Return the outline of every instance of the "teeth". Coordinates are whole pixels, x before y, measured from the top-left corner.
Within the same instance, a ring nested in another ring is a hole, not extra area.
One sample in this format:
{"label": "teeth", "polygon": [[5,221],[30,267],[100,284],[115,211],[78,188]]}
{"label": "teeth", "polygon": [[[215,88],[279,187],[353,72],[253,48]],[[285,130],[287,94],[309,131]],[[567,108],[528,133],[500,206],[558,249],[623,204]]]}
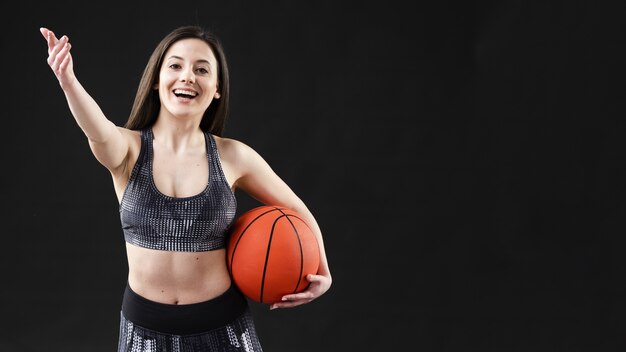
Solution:
{"label": "teeth", "polygon": [[179,89],[177,89],[173,91],[175,92],[173,93],[178,94],[182,94],[191,96],[195,97],[197,94],[196,92],[187,90]]}

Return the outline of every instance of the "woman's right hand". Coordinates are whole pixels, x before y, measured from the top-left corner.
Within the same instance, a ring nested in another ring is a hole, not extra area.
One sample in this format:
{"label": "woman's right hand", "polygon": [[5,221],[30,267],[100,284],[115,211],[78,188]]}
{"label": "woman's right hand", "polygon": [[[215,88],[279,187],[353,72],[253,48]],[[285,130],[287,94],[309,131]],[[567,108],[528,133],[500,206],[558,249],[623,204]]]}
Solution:
{"label": "woman's right hand", "polygon": [[68,41],[68,37],[64,35],[59,40],[52,31],[43,27],[39,30],[45,39],[46,39],[48,47],[48,57],[47,62],[57,78],[62,88],[69,87],[76,79],[73,69],[73,61],[70,53],[71,45]]}

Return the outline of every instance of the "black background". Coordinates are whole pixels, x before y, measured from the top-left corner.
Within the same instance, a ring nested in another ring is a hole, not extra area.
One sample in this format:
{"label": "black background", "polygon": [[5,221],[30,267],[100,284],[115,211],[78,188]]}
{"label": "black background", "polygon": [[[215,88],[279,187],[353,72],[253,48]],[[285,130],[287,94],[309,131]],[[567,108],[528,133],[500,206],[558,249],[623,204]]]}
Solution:
{"label": "black background", "polygon": [[[334,281],[331,290],[313,303],[290,310],[269,311],[266,306],[251,302],[259,335],[266,351],[624,351],[625,307],[624,211],[626,207],[624,74],[625,2],[543,1],[441,2],[347,2],[144,1],[126,2],[18,2],[2,13],[2,121],[0,153],[2,160],[2,238],[0,307],[4,323],[0,335],[0,351],[114,351],[117,346],[119,310],[127,273],[123,239],[110,175],[91,155],[86,139],[73,120],[57,81],[46,63],[47,51],[38,27],[45,26],[71,39],[76,75],[112,121],[121,126],[126,121],[143,67],[160,38],[178,25],[200,24],[216,32],[223,42],[231,70],[231,114],[224,136],[242,140],[256,149],[307,204],[321,224]],[[240,212],[257,204],[242,194],[238,194]]]}

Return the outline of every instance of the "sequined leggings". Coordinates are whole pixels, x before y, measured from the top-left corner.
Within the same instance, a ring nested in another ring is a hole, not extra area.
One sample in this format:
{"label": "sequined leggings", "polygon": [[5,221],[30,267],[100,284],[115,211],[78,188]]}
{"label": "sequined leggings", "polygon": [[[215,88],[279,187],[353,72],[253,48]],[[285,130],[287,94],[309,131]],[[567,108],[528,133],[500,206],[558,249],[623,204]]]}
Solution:
{"label": "sequined leggings", "polygon": [[127,285],[124,294],[120,316],[120,330],[118,348],[118,352],[184,352],[235,351],[262,352],[251,314],[246,299],[233,285],[223,294],[208,301],[193,304],[177,305],[166,304],[152,301],[137,294]]}

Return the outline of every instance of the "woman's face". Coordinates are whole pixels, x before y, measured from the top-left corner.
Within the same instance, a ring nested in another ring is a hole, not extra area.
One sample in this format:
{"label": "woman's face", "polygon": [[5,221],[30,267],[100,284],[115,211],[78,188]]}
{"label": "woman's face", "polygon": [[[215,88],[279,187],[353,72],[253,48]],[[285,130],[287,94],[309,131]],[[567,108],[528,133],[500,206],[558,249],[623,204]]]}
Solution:
{"label": "woman's face", "polygon": [[217,61],[214,54],[207,43],[199,39],[190,38],[181,40],[173,44],[165,53],[159,75],[159,81],[154,87],[158,90],[161,103],[161,113],[166,112],[176,117],[196,117],[200,120],[214,98],[219,98],[218,88]]}

